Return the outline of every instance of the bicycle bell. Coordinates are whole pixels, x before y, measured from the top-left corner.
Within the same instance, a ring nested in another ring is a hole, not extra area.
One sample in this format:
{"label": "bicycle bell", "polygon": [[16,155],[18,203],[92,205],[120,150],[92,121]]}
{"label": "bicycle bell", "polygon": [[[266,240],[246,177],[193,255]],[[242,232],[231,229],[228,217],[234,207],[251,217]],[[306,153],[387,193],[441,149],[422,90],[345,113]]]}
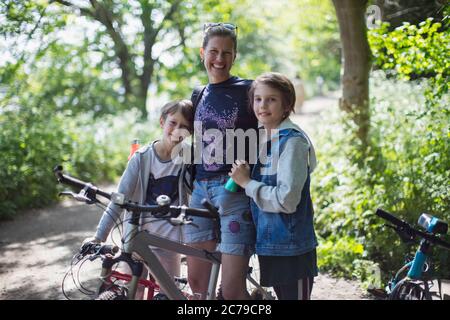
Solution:
{"label": "bicycle bell", "polygon": [[157,197],[156,201],[159,206],[169,206],[171,202],[171,200],[169,196],[165,195],[161,195]]}

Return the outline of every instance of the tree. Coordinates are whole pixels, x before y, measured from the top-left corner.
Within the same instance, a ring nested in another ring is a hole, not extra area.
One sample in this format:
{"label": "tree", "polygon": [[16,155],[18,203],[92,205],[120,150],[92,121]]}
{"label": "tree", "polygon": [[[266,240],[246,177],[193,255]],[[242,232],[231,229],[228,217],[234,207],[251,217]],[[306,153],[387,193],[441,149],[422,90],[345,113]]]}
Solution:
{"label": "tree", "polygon": [[362,143],[362,151],[367,147],[370,116],[369,109],[369,76],[371,64],[371,53],[367,38],[367,30],[365,22],[365,11],[368,0],[333,0],[338,20],[342,47],[343,72],[341,81],[342,83],[342,96],[339,103],[341,109],[347,112],[356,125],[356,135]]}
{"label": "tree", "polygon": [[[127,103],[136,106],[141,111],[143,119],[147,118],[146,104],[148,91],[156,66],[161,63],[159,55],[155,54],[156,43],[161,45],[162,39],[177,38],[173,41],[166,41],[166,51],[172,51],[185,45],[186,39],[186,28],[195,16],[185,11],[193,9],[189,2],[180,0],[166,1],[131,1],[111,0],[100,2],[96,0],[89,0],[89,5],[81,6],[76,1],[58,0],[53,1],[69,8],[78,14],[99,23],[104,28],[103,32],[99,30],[99,36],[108,36],[112,42],[112,49],[121,72],[121,79]],[[139,19],[142,32],[138,32],[135,39],[126,39],[125,30],[130,14]],[[143,54],[138,53],[139,48],[143,48]]]}

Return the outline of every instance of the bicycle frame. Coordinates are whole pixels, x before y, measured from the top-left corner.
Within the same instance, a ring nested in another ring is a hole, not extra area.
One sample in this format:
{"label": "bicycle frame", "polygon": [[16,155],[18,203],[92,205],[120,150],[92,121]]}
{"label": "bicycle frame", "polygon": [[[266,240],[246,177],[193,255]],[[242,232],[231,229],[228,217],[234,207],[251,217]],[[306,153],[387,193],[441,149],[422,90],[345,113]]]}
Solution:
{"label": "bicycle frame", "polygon": [[430,248],[430,243],[425,240],[422,240],[418,249],[415,254],[414,258],[403,266],[403,267],[399,269],[391,281],[389,286],[391,290],[399,283],[400,277],[403,272],[407,270],[406,278],[412,280],[423,280],[422,276],[424,272],[424,269]]}
{"label": "bicycle frame", "polygon": [[128,295],[129,299],[134,299],[142,272],[142,268],[134,268],[130,262],[131,253],[135,252],[144,260],[145,264],[160,287],[169,298],[175,300],[183,300],[187,299],[186,297],[178,287],[175,281],[167,272],[153,251],[149,246],[153,246],[194,257],[213,263],[206,299],[211,300],[215,298],[216,286],[220,268],[221,258],[220,252],[211,252],[194,248],[188,245],[152,234],[142,230],[138,230],[138,226],[131,221],[129,231],[125,236],[121,257],[104,262],[101,275],[101,279],[105,279],[112,275],[112,265],[120,261],[124,261],[128,263],[132,270],[131,279],[128,286]]}
{"label": "bicycle frame", "polygon": [[426,262],[427,256],[428,258],[428,253],[430,250],[430,243],[425,240],[422,240],[419,249],[418,249],[412,262],[410,268],[408,272],[407,277],[413,279],[421,279],[423,272],[423,268]]}
{"label": "bicycle frame", "polygon": [[[151,300],[153,299],[155,290],[160,288],[153,280],[141,279],[138,280],[138,285],[141,285],[147,288],[148,290],[147,296],[147,300]],[[130,282],[132,279],[132,275],[124,273],[119,272],[116,270],[110,272],[112,273],[106,274],[108,273],[108,269],[105,270],[106,276],[106,282],[111,282],[112,277],[113,278],[117,280],[122,280],[126,282]]]}

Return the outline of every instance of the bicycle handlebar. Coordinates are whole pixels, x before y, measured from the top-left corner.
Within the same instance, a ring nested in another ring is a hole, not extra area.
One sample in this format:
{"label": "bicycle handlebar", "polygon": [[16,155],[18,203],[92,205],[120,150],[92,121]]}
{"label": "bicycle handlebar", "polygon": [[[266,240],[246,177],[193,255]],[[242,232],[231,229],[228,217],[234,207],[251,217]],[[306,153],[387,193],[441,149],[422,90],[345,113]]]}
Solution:
{"label": "bicycle handlebar", "polygon": [[438,245],[447,249],[450,249],[450,244],[436,236],[416,229],[408,223],[381,209],[377,209],[376,215],[390,222],[395,225],[396,229],[400,231],[404,231],[408,233],[422,238],[429,241],[434,244]]}
{"label": "bicycle handlebar", "polygon": [[63,174],[63,168],[60,164],[54,168],[55,177],[56,175],[58,182],[72,186],[81,190],[86,189],[84,188],[89,188],[89,190],[95,198],[95,194],[98,194],[110,200],[111,200],[111,194],[101,190],[94,186],[89,183],[84,182],[73,177]]}
{"label": "bicycle handlebar", "polygon": [[97,201],[96,196],[97,194],[114,202],[122,208],[127,210],[140,213],[144,212],[164,214],[170,213],[172,217],[177,217],[183,213],[186,215],[202,217],[213,219],[219,219],[219,213],[215,207],[205,199],[201,203],[208,209],[200,209],[183,206],[157,205],[142,205],[128,201],[126,203],[121,194],[106,192],[93,185],[70,176],[63,173],[63,168],[60,164],[54,168],[54,172],[59,182],[76,188],[85,192],[81,195],[77,196],[72,194],[77,200],[89,202],[93,202]]}

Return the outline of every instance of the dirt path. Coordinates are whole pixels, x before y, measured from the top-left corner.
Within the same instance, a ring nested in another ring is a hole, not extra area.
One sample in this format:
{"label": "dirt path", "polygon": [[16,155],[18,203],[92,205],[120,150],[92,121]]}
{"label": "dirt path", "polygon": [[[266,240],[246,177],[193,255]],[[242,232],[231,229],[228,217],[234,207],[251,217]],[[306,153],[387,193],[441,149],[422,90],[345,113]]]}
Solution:
{"label": "dirt path", "polygon": [[[12,221],[0,223],[0,300],[9,299],[64,299],[61,289],[61,283],[72,257],[79,247],[83,239],[92,235],[103,211],[99,207],[89,206],[70,200],[66,200],[61,203],[48,208],[26,212]],[[365,299],[365,295],[357,283],[341,279],[334,279],[325,274],[321,274],[315,281],[312,299],[333,300]],[[294,116],[293,120],[297,122],[309,133],[321,115],[323,111],[335,104],[336,98],[316,98],[306,102],[300,114]],[[90,269],[89,274],[95,274]]]}

